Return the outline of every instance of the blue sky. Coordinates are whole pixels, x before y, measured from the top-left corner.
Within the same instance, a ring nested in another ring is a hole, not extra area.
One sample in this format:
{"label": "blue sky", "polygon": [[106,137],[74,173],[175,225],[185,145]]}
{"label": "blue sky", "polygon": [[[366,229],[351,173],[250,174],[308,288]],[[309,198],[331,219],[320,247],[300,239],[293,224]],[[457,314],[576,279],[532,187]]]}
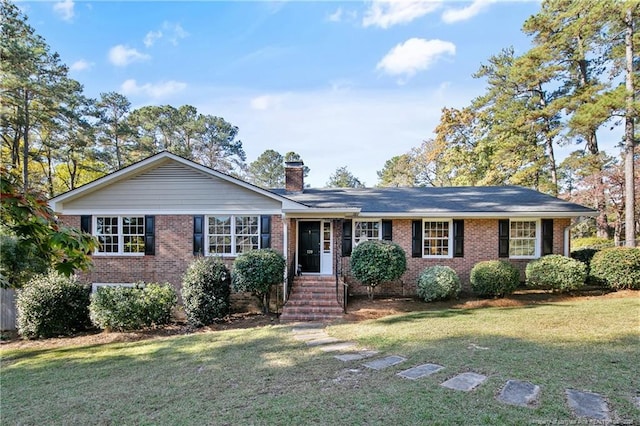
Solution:
{"label": "blue sky", "polygon": [[512,45],[521,54],[530,48],[530,40],[520,32],[524,21],[539,10],[539,1],[375,1],[355,2],[261,1],[127,2],[65,0],[58,2],[19,1],[18,5],[28,14],[30,23],[70,68],[71,76],[84,84],[86,96],[98,97],[101,92],[116,91],[128,96],[134,108],[150,104],[193,105],[202,113],[220,116],[237,126],[249,163],[267,149],[298,152],[312,171],[306,182],[316,187],[324,186],[334,169],[344,165],[369,186],[377,184],[377,173],[392,156],[403,154],[432,136],[443,107],[463,107],[483,91],[484,82],[470,76],[491,56]]}

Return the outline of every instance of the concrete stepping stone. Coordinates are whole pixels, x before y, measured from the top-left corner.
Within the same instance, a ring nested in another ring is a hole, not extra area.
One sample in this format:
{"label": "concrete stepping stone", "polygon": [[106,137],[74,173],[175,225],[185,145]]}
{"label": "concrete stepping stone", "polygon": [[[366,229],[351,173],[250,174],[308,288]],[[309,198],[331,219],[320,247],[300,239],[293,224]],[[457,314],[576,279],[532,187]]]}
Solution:
{"label": "concrete stepping stone", "polygon": [[325,352],[333,352],[351,350],[356,346],[356,342],[340,342],[338,343],[321,346],[320,349]]}
{"label": "concrete stepping stone", "polygon": [[441,365],[428,363],[421,365],[396,373],[400,376],[405,378],[414,380],[431,375],[445,368]]}
{"label": "concrete stepping stone", "polygon": [[306,323],[306,324],[295,327],[291,329],[291,333],[297,334],[302,333],[302,334],[320,331],[323,331],[323,329],[325,325],[321,323]]}
{"label": "concrete stepping stone", "polygon": [[324,345],[341,342],[340,340],[334,337],[323,337],[311,340],[307,340],[306,343],[309,346],[317,346]]}
{"label": "concrete stepping stone", "polygon": [[609,410],[605,398],[601,395],[596,393],[579,391],[580,390],[566,389],[565,391],[570,408],[572,409],[576,416],[599,420],[609,420]]}
{"label": "concrete stepping stone", "polygon": [[540,392],[540,388],[539,386],[529,382],[514,380],[508,380],[498,396],[495,398],[499,401],[506,404],[527,407],[534,407],[538,400]]}
{"label": "concrete stepping stone", "polygon": [[296,334],[292,337],[297,340],[301,340],[305,341],[310,340],[317,340],[317,339],[329,337],[328,333],[322,332],[318,332],[320,333],[304,334]]}
{"label": "concrete stepping stone", "polygon": [[365,350],[359,352],[349,353],[337,355],[333,356],[337,359],[344,362],[355,361],[365,359],[373,356],[379,353],[377,351],[369,350]]}
{"label": "concrete stepping stone", "polygon": [[406,358],[397,355],[394,355],[372,361],[368,363],[362,364],[366,367],[376,370],[381,370],[398,364],[406,361]]}
{"label": "concrete stepping stone", "polygon": [[442,383],[441,382],[441,386],[452,389],[456,390],[465,391],[470,391],[474,389],[486,380],[486,376],[476,373],[471,372],[467,372],[458,375]]}

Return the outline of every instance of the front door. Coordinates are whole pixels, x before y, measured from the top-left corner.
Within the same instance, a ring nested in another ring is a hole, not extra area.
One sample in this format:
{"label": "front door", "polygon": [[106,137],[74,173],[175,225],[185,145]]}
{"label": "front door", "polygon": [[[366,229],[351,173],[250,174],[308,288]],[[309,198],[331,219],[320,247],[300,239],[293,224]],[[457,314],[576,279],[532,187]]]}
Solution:
{"label": "front door", "polygon": [[299,221],[298,258],[302,272],[311,273],[320,273],[321,229],[321,221]]}

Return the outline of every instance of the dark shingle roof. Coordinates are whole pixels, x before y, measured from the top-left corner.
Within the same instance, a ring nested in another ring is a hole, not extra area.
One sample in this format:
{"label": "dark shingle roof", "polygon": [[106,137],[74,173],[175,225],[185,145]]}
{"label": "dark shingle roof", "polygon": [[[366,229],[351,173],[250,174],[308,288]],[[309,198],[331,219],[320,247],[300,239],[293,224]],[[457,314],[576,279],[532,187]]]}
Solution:
{"label": "dark shingle roof", "polygon": [[565,201],[530,189],[516,186],[495,186],[491,187],[423,187],[401,188],[368,188],[364,189],[344,188],[305,189],[303,193],[287,193],[283,190],[273,190],[273,192],[310,207],[321,208],[360,208],[362,213],[529,213],[567,213],[592,215],[594,211],[583,206]]}

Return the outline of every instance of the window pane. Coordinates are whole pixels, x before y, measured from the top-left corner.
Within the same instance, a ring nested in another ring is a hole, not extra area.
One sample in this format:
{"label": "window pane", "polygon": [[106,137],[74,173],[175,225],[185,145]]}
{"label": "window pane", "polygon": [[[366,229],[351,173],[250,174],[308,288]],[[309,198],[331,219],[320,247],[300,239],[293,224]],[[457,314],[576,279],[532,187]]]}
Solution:
{"label": "window pane", "polygon": [[144,217],[140,216],[141,217],[122,217],[123,253],[144,253]]}
{"label": "window pane", "polygon": [[258,249],[258,245],[259,237],[257,236],[236,236],[236,253],[239,254]]}
{"label": "window pane", "polygon": [[258,216],[237,216],[236,219],[236,224],[235,229],[236,235],[259,235],[259,220]]}
{"label": "window pane", "polygon": [[97,252],[104,253],[118,253],[118,217],[96,217],[96,229],[95,233],[98,238],[100,245]]}
{"label": "window pane", "polygon": [[423,231],[424,239],[423,243],[424,245],[424,256],[449,256],[449,222],[445,221],[425,221],[424,224],[424,233]]}
{"label": "window pane", "polygon": [[519,257],[533,257],[536,253],[536,221],[510,221],[510,235],[509,252],[510,256]]}
{"label": "window pane", "polygon": [[372,240],[376,240],[380,239],[380,222],[368,222],[359,221],[355,222],[354,237],[354,244],[356,245],[363,241]]}

